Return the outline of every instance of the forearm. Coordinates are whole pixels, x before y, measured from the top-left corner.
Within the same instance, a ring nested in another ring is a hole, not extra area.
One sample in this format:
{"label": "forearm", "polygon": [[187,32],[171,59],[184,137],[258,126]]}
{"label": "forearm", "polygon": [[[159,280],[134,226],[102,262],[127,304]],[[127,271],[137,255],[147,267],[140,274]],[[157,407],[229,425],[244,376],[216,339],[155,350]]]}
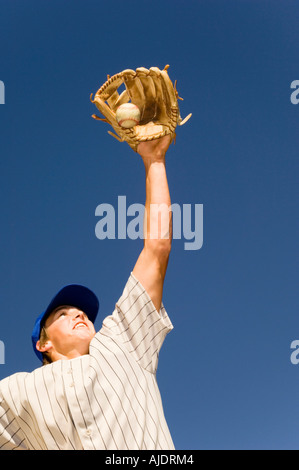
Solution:
{"label": "forearm", "polygon": [[165,164],[165,156],[162,160],[148,159],[144,159],[146,178],[146,196],[145,209],[144,232],[145,246],[157,251],[166,250],[170,250],[172,235],[172,223],[171,216],[172,214],[170,210],[171,202]]}
{"label": "forearm", "polygon": [[170,207],[171,203],[165,165],[165,155],[170,143],[170,138],[167,136],[159,140],[140,144],[138,148],[138,152],[141,156],[143,160],[145,168],[146,197],[144,223],[144,247],[138,259],[133,271],[134,274],[141,283],[150,296],[156,309],[159,310],[161,305],[164,281],[171,247],[172,227]]}

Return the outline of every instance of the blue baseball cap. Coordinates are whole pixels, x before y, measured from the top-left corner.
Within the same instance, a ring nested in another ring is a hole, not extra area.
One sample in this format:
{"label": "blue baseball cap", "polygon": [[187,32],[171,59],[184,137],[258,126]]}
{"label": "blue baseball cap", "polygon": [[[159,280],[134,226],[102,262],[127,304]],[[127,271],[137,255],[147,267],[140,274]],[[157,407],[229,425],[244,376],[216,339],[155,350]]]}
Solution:
{"label": "blue baseball cap", "polygon": [[91,290],[84,286],[73,284],[64,287],[55,295],[44,312],[37,317],[32,334],[32,343],[34,351],[38,358],[43,362],[43,356],[41,352],[36,349],[36,345],[40,337],[41,330],[48,316],[57,308],[61,306],[68,305],[75,307],[83,311],[88,317],[90,321],[94,323],[98,313],[99,307],[99,302],[97,297]]}

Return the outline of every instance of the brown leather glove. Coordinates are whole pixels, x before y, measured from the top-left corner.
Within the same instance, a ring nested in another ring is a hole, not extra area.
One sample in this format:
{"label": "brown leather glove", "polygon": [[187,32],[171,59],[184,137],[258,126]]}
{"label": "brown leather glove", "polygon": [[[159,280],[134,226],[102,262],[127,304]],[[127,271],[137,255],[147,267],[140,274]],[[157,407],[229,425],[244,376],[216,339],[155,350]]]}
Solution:
{"label": "brown leather glove", "polygon": [[[176,89],[176,83],[173,85],[168,75],[167,69],[170,67],[167,64],[163,70],[153,66],[149,70],[142,67],[135,70],[127,69],[111,77],[108,76],[106,81],[96,93],[93,100],[91,95],[90,100],[96,105],[98,109],[106,118],[101,118],[94,114],[92,118],[109,123],[113,128],[116,134],[110,131],[107,132],[121,142],[127,142],[136,153],[139,142],[147,141],[157,139],[166,135],[170,135],[174,140],[176,125],[182,125],[191,117],[190,113],[183,121],[181,117],[178,104],[179,95]],[[121,127],[117,122],[116,117],[116,111],[119,106],[127,102],[131,102],[139,107],[141,115],[139,124],[129,129]],[[119,95],[118,89],[123,83],[126,89]]]}

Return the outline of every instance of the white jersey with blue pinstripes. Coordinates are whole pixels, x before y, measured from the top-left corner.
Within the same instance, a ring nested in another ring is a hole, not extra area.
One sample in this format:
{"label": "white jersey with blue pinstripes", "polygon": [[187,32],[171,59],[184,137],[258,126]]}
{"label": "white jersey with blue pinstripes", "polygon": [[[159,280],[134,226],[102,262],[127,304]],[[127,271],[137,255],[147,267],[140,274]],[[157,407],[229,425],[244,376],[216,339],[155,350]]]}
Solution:
{"label": "white jersey with blue pinstripes", "polygon": [[37,369],[31,373],[18,373],[0,381],[0,450],[18,449],[65,450],[69,449],[138,450],[157,449],[164,450],[175,449],[165,418],[161,399],[156,379],[159,352],[166,334],[172,329],[172,325],[163,305],[158,313],[147,293],[132,273],[112,315],[105,318],[101,329],[91,341],[89,354],[70,360],[61,360]]}

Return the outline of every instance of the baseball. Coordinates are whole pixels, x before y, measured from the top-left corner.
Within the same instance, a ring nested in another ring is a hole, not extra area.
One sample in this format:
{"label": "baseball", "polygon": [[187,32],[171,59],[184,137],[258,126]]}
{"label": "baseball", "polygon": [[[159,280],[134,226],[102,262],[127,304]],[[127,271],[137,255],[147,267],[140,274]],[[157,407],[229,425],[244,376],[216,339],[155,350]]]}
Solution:
{"label": "baseball", "polygon": [[139,124],[140,118],[140,111],[138,107],[132,103],[125,103],[118,107],[116,111],[116,119],[119,125],[124,128],[130,128],[135,126]]}

